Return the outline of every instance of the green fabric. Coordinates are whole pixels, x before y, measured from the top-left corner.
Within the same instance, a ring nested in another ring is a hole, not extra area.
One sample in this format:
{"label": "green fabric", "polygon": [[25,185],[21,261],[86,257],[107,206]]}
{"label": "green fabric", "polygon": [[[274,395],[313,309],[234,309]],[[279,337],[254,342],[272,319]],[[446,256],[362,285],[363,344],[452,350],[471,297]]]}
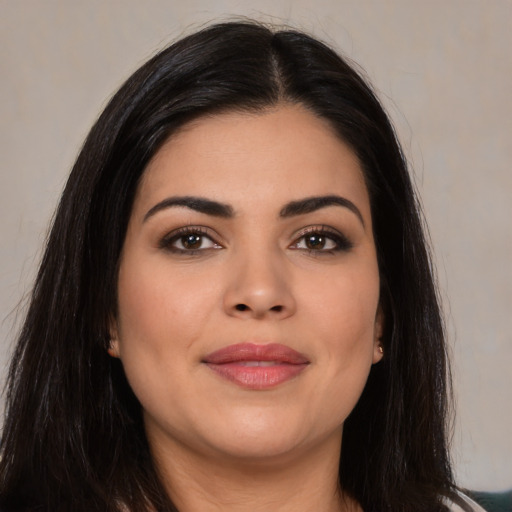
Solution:
{"label": "green fabric", "polygon": [[470,497],[488,512],[512,512],[512,490],[501,493],[479,492],[472,491],[468,493]]}

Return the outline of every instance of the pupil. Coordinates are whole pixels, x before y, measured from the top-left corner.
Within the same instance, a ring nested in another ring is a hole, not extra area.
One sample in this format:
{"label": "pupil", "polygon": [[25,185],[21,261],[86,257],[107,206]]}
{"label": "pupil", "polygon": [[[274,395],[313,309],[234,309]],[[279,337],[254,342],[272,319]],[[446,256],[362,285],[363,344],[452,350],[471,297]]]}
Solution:
{"label": "pupil", "polygon": [[182,238],[182,243],[185,248],[192,249],[199,247],[201,243],[201,236],[196,234],[190,234],[183,237]]}
{"label": "pupil", "polygon": [[324,246],[325,242],[324,237],[320,235],[315,234],[313,235],[309,235],[306,240],[306,244],[309,249],[316,249],[321,248]]}

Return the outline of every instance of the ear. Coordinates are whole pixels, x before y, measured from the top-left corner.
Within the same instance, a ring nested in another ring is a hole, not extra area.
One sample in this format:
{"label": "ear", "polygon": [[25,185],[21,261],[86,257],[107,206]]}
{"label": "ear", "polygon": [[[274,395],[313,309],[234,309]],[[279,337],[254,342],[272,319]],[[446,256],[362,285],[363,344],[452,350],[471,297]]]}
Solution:
{"label": "ear", "polygon": [[380,362],[384,355],[384,349],[382,343],[382,338],[384,330],[384,314],[381,305],[379,305],[377,310],[374,328],[374,337],[373,360],[372,359],[373,364]]}
{"label": "ear", "polygon": [[117,322],[115,318],[111,318],[110,323],[109,329],[110,337],[109,345],[107,351],[110,356],[116,358],[120,358],[119,344],[119,340]]}

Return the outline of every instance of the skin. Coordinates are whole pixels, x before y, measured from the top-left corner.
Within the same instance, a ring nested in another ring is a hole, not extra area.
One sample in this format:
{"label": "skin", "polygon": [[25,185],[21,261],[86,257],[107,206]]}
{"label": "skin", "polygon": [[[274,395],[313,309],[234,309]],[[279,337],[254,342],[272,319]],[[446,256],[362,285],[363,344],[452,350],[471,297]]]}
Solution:
{"label": "skin", "polygon": [[[338,470],[343,424],[361,394],[371,367],[380,360],[379,341],[383,322],[379,307],[379,277],[368,194],[359,161],[349,147],[336,136],[327,123],[300,106],[283,105],[260,113],[226,113],[201,119],[185,126],[160,149],[146,170],[136,196],[121,259],[118,290],[119,310],[112,328],[111,356],[120,357],[130,385],[141,402],[149,444],[165,485],[180,511],[311,511],[360,510],[357,504],[339,489]],[[282,343],[306,356],[310,364],[297,376],[274,387],[261,390],[247,389],[219,376],[202,362],[208,354],[226,346],[243,343]],[[194,196],[228,204],[234,214],[226,218],[199,212],[185,206],[154,207],[169,197]],[[292,201],[334,194],[349,200],[357,210],[338,204],[283,218],[279,212]],[[177,230],[181,228],[200,230],[194,250],[188,249]],[[305,229],[324,238],[319,239],[304,237]],[[339,248],[338,233],[350,241]]]}

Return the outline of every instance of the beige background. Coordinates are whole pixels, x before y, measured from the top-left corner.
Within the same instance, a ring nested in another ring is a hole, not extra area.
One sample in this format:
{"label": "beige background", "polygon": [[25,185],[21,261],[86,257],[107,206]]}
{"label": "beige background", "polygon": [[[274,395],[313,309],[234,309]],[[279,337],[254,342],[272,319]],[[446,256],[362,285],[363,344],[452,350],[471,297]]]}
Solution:
{"label": "beige background", "polygon": [[434,245],[454,360],[458,412],[453,451],[459,483],[473,488],[495,490],[512,487],[512,141],[512,0],[256,0],[249,2],[230,0],[99,0],[0,0],[1,109],[0,114],[1,167],[0,172],[0,376],[4,375],[16,320],[13,309],[29,288],[51,214],[70,167],[84,137],[108,97],[137,66],[166,43],[206,21],[235,14],[288,23],[313,32],[364,66],[397,124],[404,147],[413,164],[416,182],[422,196]]}

